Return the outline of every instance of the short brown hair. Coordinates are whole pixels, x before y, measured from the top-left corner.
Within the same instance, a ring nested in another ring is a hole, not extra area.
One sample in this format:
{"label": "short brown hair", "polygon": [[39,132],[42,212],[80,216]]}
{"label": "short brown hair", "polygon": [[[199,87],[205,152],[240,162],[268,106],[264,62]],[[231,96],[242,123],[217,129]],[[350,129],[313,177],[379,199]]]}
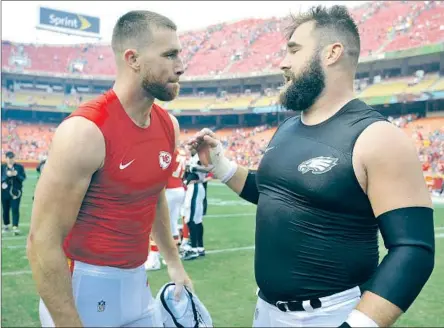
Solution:
{"label": "short brown hair", "polygon": [[358,27],[346,7],[344,6],[335,5],[328,9],[324,6],[313,6],[306,12],[291,16],[291,23],[286,30],[286,37],[289,40],[297,28],[301,25],[307,22],[314,21],[315,25],[314,30],[316,30],[319,41],[319,47],[323,47],[328,44],[335,42],[339,42],[344,46],[346,55],[349,57],[351,62],[355,65],[358,63],[360,51],[360,37]]}
{"label": "short brown hair", "polygon": [[167,28],[176,31],[177,27],[173,21],[166,17],[157,13],[149,11],[140,10],[138,11],[130,11],[119,18],[113,30],[111,45],[114,52],[118,52],[123,51],[125,47],[129,45],[129,43],[140,43],[141,40],[148,42],[152,32],[152,27],[163,28]]}

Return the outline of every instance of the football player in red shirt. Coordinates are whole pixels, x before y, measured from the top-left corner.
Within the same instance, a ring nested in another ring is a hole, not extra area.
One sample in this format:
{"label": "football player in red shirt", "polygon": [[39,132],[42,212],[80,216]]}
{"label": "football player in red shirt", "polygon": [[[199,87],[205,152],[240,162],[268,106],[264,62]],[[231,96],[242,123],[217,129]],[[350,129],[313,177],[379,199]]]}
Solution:
{"label": "football player in red shirt", "polygon": [[177,248],[172,237],[165,188],[172,173],[173,154],[178,144],[179,128],[177,120],[155,104],[153,100],[171,101],[179,94],[179,79],[184,69],[180,55],[181,48],[174,23],[164,16],[148,11],[131,11],[121,17],[113,29],[112,46],[116,61],[117,74],[113,88],[97,98],[82,105],[59,126],[55,134],[48,159],[36,189],[27,252],[38,291],[40,295],[40,318],[43,326],[160,326],[159,315],[155,309],[144,266],[147,257],[150,235],[158,246],[167,264],[170,278],[176,285],[176,298],[185,284],[192,289],[192,284],[181,263]]}

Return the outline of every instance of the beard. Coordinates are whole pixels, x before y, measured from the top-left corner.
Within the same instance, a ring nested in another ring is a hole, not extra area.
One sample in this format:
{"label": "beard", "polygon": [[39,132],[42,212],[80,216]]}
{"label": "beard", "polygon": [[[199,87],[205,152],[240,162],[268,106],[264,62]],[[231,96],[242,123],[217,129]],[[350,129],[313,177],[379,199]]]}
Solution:
{"label": "beard", "polygon": [[163,101],[171,101],[176,98],[179,93],[180,87],[178,83],[165,83],[155,82],[148,76],[143,79],[142,84],[142,88],[150,95],[156,99]]}
{"label": "beard", "polygon": [[287,88],[280,94],[279,101],[285,109],[296,111],[304,111],[311,107],[322,93],[325,87],[325,75],[321,63],[319,54],[315,54],[308,64],[303,70],[299,77],[296,77],[293,72],[288,72],[291,78],[291,81]]}

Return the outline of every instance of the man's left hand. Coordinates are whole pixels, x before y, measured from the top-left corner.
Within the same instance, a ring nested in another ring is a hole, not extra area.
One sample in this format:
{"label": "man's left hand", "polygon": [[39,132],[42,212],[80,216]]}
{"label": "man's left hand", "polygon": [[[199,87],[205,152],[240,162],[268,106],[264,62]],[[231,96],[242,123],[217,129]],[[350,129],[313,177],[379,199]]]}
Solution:
{"label": "man's left hand", "polygon": [[187,274],[181,262],[171,265],[168,266],[168,272],[171,280],[176,286],[174,294],[175,300],[179,302],[181,294],[185,285],[187,287],[192,291],[194,291],[193,286],[191,280]]}

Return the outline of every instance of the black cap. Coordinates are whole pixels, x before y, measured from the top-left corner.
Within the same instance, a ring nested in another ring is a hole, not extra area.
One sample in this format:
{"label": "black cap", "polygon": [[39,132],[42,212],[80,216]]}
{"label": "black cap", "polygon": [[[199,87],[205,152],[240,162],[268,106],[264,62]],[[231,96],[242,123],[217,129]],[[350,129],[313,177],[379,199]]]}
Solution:
{"label": "black cap", "polygon": [[13,152],[12,151],[8,151],[8,153],[7,151],[5,155],[6,157],[7,158],[14,158],[15,156]]}

